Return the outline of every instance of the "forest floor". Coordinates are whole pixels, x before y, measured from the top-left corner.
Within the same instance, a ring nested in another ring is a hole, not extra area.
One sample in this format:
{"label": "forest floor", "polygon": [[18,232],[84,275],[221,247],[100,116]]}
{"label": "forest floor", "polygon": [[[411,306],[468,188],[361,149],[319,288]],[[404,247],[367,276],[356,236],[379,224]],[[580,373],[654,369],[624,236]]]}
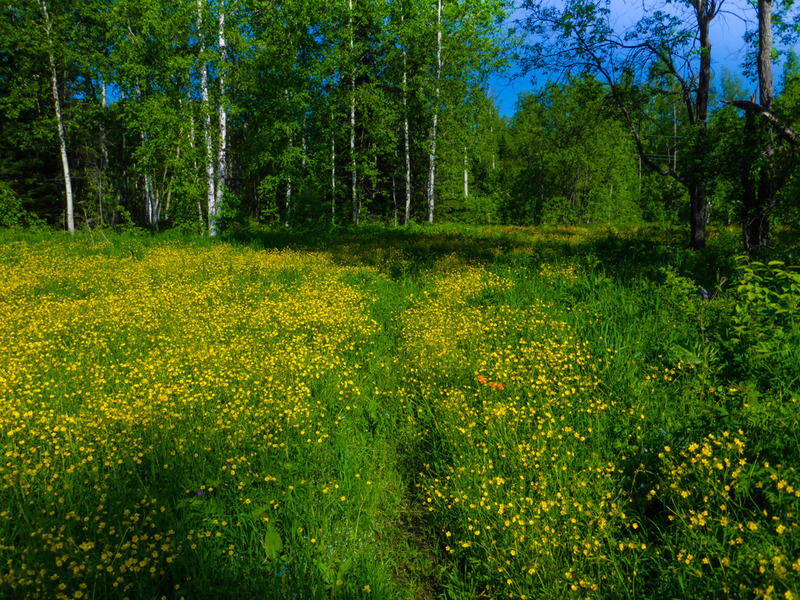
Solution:
{"label": "forest floor", "polygon": [[712,229],[706,252],[685,249],[685,232],[665,227],[613,230],[439,226],[392,229],[366,227],[323,232],[237,231],[219,240],[179,235],[0,233],[0,565],[0,598],[779,598],[790,600],[800,593],[800,246],[793,232],[780,232],[774,247],[757,261],[737,255],[738,232]]}

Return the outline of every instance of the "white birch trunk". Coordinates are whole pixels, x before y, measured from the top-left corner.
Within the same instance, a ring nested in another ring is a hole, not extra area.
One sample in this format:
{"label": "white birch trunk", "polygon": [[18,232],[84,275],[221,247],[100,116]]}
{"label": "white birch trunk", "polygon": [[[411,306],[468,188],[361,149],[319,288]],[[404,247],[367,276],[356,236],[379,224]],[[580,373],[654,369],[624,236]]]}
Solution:
{"label": "white birch trunk", "polygon": [[[190,133],[189,134],[189,146],[191,150],[193,161],[193,166],[194,184],[197,185],[199,181],[199,176],[195,148],[195,139],[196,131],[191,99],[191,79],[189,79],[189,96],[187,101],[187,105],[189,114]],[[204,222],[202,203],[199,198],[197,205],[200,225],[203,226]]]}
{"label": "white birch trunk", "polygon": [[[209,102],[208,77],[208,65],[204,58],[201,58],[202,62],[201,71],[201,84],[202,106],[204,121],[204,131],[206,151],[206,163],[208,230],[210,236],[215,236],[217,232],[216,227],[216,206],[215,179],[213,157],[213,148],[211,130],[211,120]],[[205,52],[205,47],[202,29],[202,0],[197,0],[198,34],[201,55]]]}
{"label": "white birch trunk", "polygon": [[434,217],[434,192],[435,184],[437,131],[439,107],[441,71],[442,65],[442,0],[438,0],[437,19],[437,44],[436,73],[435,103],[431,136],[431,149],[429,157],[428,199],[428,222],[433,225]]}
{"label": "white birch trunk", "polygon": [[398,222],[398,210],[396,194],[396,168],[392,170],[391,182],[392,196],[393,214],[393,225],[397,228]]}
{"label": "white birch trunk", "polygon": [[349,8],[350,49],[351,67],[351,91],[350,114],[350,144],[352,179],[352,202],[353,222],[358,224],[359,220],[359,208],[357,194],[357,169],[355,149],[355,68],[354,45],[353,8],[353,0],[348,0]]}
{"label": "white birch trunk", "polygon": [[[159,213],[158,201],[155,195],[151,174],[147,165],[144,169],[144,178],[145,184],[143,192],[144,196],[145,212],[146,223],[157,230]],[[142,127],[141,134],[142,143],[145,148],[149,147],[149,139],[146,129]],[[137,102],[141,103],[142,97],[140,84],[137,79],[135,86],[135,90]]]}
{"label": "white birch trunk", "polygon": [[493,135],[493,126],[491,126],[490,129],[492,148],[491,160],[492,166],[492,170],[496,169],[495,168],[495,152],[494,147],[495,141]]}
{"label": "white birch trunk", "polygon": [[70,234],[74,234],[74,209],[72,185],[67,151],[65,130],[60,103],[57,73],[53,52],[53,47],[51,35],[51,24],[45,0],[37,0],[45,22],[45,29],[48,45],[48,56],[50,69],[55,112],[58,128],[60,152],[65,183],[66,205],[66,225]]}
{"label": "white birch trunk", "polygon": [[219,142],[216,177],[216,199],[214,207],[214,216],[215,220],[222,205],[225,188],[225,183],[227,172],[227,113],[225,103],[225,64],[227,60],[227,50],[225,34],[225,14],[224,9],[219,16],[219,34],[220,64],[219,84],[220,88],[219,109]]}
{"label": "white birch trunk", "polygon": [[[293,134],[291,125],[287,125],[288,149],[287,180],[286,201],[285,226],[289,228],[289,224],[291,213],[291,209],[293,190],[292,168],[293,162]],[[291,112],[291,97],[288,89],[284,89],[284,94],[285,98],[290,114]]]}
{"label": "white birch trunk", "polygon": [[673,99],[673,170],[677,172],[677,111],[675,102]]}
{"label": "white birch trunk", "polygon": [[306,125],[304,120],[302,135],[301,136],[301,148],[302,152],[301,157],[301,174],[305,174],[306,167],[307,163],[307,148],[305,130]]}
{"label": "white birch trunk", "polygon": [[107,109],[107,84],[104,79],[101,83],[101,105],[102,115],[100,123],[101,137],[101,150],[103,158],[103,162],[101,171],[98,175],[99,211],[99,222],[102,226],[104,219],[104,178],[109,162],[107,143],[107,136],[105,124],[105,113]]}
{"label": "white birch trunk", "polygon": [[336,213],[336,175],[335,164],[336,158],[335,139],[335,135],[333,127],[333,120],[332,118],[331,139],[331,189],[332,193],[331,208],[331,219],[332,223],[335,223]]}
{"label": "white birch trunk", "polygon": [[464,196],[465,200],[468,199],[468,161],[467,146],[464,149]]}
{"label": "white birch trunk", "polygon": [[[291,214],[291,206],[293,189],[292,188],[292,177],[290,174],[287,179],[286,204],[285,227],[289,227],[289,223]],[[291,148],[291,139],[290,141],[290,150]]]}
{"label": "white birch trunk", "polygon": [[293,136],[290,128],[288,134],[289,163],[288,167],[286,201],[285,227],[289,227],[291,212],[293,189],[293,181],[291,171],[291,165],[293,149]]}
{"label": "white birch trunk", "polygon": [[[407,52],[405,44],[403,46],[403,99],[404,121],[405,181],[405,196],[404,225],[408,225],[410,219],[411,197],[411,178],[410,155],[409,124],[407,102]],[[401,25],[404,20],[404,15],[401,13]]]}
{"label": "white birch trunk", "polygon": [[[151,226],[157,231],[159,226],[158,219],[159,210],[157,204],[158,202],[155,196],[152,180],[152,176],[148,170],[145,170],[144,176],[145,182],[145,198],[147,222]],[[148,145],[148,138],[143,130],[142,135],[143,144]]]}

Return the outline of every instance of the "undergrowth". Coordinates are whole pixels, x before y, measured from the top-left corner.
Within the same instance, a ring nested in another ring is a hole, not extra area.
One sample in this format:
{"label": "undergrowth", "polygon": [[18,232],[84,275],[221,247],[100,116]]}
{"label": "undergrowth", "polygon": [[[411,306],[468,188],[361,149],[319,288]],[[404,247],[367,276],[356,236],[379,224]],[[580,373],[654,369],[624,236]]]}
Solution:
{"label": "undergrowth", "polygon": [[736,256],[736,233],[713,230],[708,252],[689,252],[672,229],[610,230],[440,227],[404,229],[365,228],[299,232],[234,230],[222,241],[174,234],[156,236],[87,231],[70,238],[59,234],[6,232],[0,238],[0,417],[3,431],[0,506],[0,598],[435,598],[795,598],[800,586],[800,410],[800,356],[798,245],[787,233],[758,261]]}

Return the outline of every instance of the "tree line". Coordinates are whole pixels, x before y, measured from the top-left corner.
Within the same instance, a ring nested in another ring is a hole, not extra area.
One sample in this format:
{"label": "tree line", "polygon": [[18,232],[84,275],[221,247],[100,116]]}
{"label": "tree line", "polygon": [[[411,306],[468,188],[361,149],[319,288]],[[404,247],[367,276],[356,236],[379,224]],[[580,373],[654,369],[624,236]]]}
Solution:
{"label": "tree line", "polygon": [[3,90],[3,195],[17,197],[30,210],[72,230],[76,219],[91,223],[130,221],[157,229],[168,224],[194,224],[213,233],[225,223],[245,218],[294,224],[309,220],[354,222],[374,216],[406,223],[413,217],[434,221],[436,191],[447,185],[439,173],[448,169],[453,144],[464,147],[480,121],[488,133],[498,113],[485,94],[487,76],[501,65],[508,45],[500,24],[505,15],[503,2],[468,0],[365,2],[361,0],[218,1],[102,0],[77,4],[63,0],[20,0],[3,7],[0,74]]}
{"label": "tree line", "polygon": [[[738,76],[713,68],[710,24],[722,11],[724,0],[684,0],[682,14],[655,6],[625,32],[613,28],[612,6],[604,1],[525,2],[518,34],[504,23],[513,8],[502,0],[372,0],[203,0],[176,3],[163,0],[14,0],[3,8],[0,40],[0,221],[38,220],[74,231],[75,225],[179,227],[216,234],[222,228],[253,223],[288,226],[377,221],[400,224],[441,219],[491,223],[630,223],[642,221],[688,221],[692,247],[703,247],[708,222],[741,222],[745,247],[754,250],[769,244],[769,222],[796,219],[799,184],[796,126],[800,119],[800,72],[796,55],[788,53],[778,85],[772,83],[772,66],[781,49],[797,39],[791,3],[758,2],[753,13],[748,76],[758,82],[755,96]],[[520,97],[514,117],[501,119],[487,79],[514,60],[530,71],[561,74],[538,91]]]}

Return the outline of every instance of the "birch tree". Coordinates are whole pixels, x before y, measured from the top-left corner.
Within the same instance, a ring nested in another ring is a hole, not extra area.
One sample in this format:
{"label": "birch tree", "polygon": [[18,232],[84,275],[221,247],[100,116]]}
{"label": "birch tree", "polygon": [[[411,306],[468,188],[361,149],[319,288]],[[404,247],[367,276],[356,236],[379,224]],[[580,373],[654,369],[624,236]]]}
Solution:
{"label": "birch tree", "polygon": [[403,110],[404,151],[405,185],[405,197],[403,225],[409,225],[411,206],[411,164],[409,130],[408,97],[408,58],[407,43],[404,38],[405,10],[401,5],[401,12],[400,21],[401,25],[400,32],[400,42],[402,54],[402,88]]}
{"label": "birch tree", "polygon": [[358,181],[357,174],[357,163],[355,146],[356,130],[356,118],[355,114],[356,106],[356,79],[355,42],[355,34],[353,18],[353,0],[348,0],[348,19],[350,58],[350,148],[351,169],[352,185],[351,183],[352,203],[352,219],[353,223],[358,224],[360,215],[360,209],[358,200],[357,185]]}
{"label": "birch tree", "polygon": [[[334,0],[327,4],[296,0],[276,4],[268,0],[174,3],[163,0],[110,0],[68,8],[63,0],[21,0],[4,12],[4,22],[24,19],[25,27],[2,34],[34,58],[27,84],[32,112],[46,106],[51,141],[58,141],[62,162],[61,175],[44,174],[37,183],[55,208],[54,180],[65,178],[67,227],[74,230],[74,201],[87,181],[96,193],[92,200],[102,218],[110,210],[156,228],[202,219],[213,236],[240,202],[255,215],[274,214],[292,226],[308,219],[346,219],[358,223],[368,217],[409,222],[413,216],[434,218],[439,182],[463,175],[464,159],[456,115],[469,92],[486,84],[479,75],[497,62],[496,21],[488,28],[488,21],[501,16],[501,0],[447,2]],[[448,157],[458,151],[458,167]],[[67,124],[80,122],[71,135]],[[26,30],[37,34],[25,41]],[[14,70],[4,63],[2,73]],[[118,187],[115,201],[111,183]]]}
{"label": "birch tree", "polygon": [[430,138],[431,147],[429,157],[429,163],[427,197],[427,220],[432,225],[434,221],[434,217],[436,161],[437,125],[438,125],[442,60],[442,0],[437,0],[436,38],[435,87],[434,98],[433,115]]}
{"label": "birch tree", "polygon": [[[227,168],[227,119],[225,74],[227,59],[227,46],[225,34],[225,5],[221,2],[219,18],[219,36],[218,40],[220,57],[219,76],[219,141],[215,187],[216,193],[213,212],[209,211],[210,217],[216,221],[220,208],[222,207],[226,182]],[[210,231],[211,235],[216,235],[216,222]]]}
{"label": "birch tree", "polygon": [[209,236],[215,236],[217,232],[216,223],[216,182],[213,155],[213,145],[211,123],[211,112],[209,90],[209,78],[208,61],[206,55],[205,34],[203,28],[203,0],[197,0],[197,36],[199,44],[199,54],[200,86],[202,102],[203,128],[205,147],[205,161],[208,226]]}
{"label": "birch tree", "polygon": [[61,106],[59,85],[55,59],[54,36],[53,27],[46,0],[37,0],[43,21],[43,27],[46,40],[48,61],[52,88],[53,103],[58,132],[59,145],[65,188],[66,208],[65,225],[70,234],[74,234],[74,213],[73,192],[65,129]]}

